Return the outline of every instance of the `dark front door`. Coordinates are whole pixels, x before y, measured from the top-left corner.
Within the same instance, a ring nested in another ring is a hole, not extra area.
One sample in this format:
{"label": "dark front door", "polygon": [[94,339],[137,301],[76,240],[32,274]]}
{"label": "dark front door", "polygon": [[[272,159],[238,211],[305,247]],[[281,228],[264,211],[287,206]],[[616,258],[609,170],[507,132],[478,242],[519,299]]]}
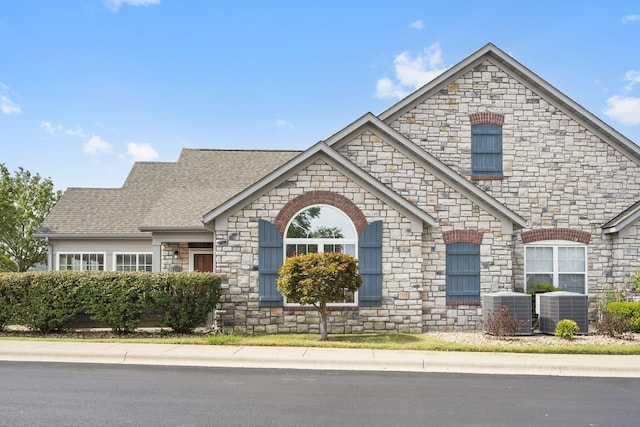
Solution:
{"label": "dark front door", "polygon": [[194,271],[201,272],[213,272],[213,254],[194,254]]}

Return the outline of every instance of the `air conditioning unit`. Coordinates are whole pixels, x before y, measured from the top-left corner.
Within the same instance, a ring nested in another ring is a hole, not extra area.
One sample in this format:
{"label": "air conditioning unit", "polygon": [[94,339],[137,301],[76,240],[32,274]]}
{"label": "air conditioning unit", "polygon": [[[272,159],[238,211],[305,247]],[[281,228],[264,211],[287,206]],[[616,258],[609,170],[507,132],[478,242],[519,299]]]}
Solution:
{"label": "air conditioning unit", "polygon": [[562,291],[558,291],[539,294],[539,325],[540,332],[548,334],[554,334],[557,323],[564,319],[569,319],[575,321],[579,328],[578,334],[588,334],[588,299],[587,295],[572,292]]}
{"label": "air conditioning unit", "polygon": [[484,332],[489,332],[487,329],[487,323],[488,315],[498,310],[501,306],[505,306],[509,308],[509,312],[517,319],[521,321],[521,326],[517,335],[532,335],[532,299],[530,294],[523,293],[504,291],[490,293],[484,294],[482,303],[483,311],[483,324]]}

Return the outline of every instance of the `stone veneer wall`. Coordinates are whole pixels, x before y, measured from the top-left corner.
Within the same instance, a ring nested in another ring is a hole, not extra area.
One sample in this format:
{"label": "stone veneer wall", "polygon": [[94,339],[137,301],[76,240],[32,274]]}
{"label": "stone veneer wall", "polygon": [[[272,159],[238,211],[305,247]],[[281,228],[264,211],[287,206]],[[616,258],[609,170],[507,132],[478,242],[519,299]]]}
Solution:
{"label": "stone veneer wall", "polygon": [[[389,124],[466,177],[470,178],[471,116],[476,113],[492,112],[504,115],[503,136],[504,179],[492,181],[475,181],[478,186],[523,217],[531,221],[532,229],[557,228],[573,229],[591,234],[591,241],[588,247],[589,289],[597,293],[608,287],[619,284],[628,273],[617,268],[619,255],[628,260],[628,269],[640,269],[640,261],[625,258],[624,251],[633,252],[638,246],[637,242],[615,242],[615,237],[602,235],[601,226],[637,201],[640,190],[640,167],[561,111],[488,60],[463,75],[410,111]],[[513,237],[516,244],[513,262],[514,287],[517,291],[524,288],[523,244],[518,231]],[[613,246],[627,245],[627,249],[613,251]]]}
{"label": "stone veneer wall", "polygon": [[[484,210],[470,201],[426,170],[370,132],[366,132],[340,148],[339,152],[386,185],[437,219],[440,224],[425,230],[422,246],[423,267],[422,294],[424,330],[477,330],[481,328],[482,309],[476,305],[446,305],[446,247],[443,232],[471,230],[482,234],[481,255],[481,293],[500,290],[511,290],[511,268],[512,236],[502,234],[502,223]],[[387,283],[387,276],[382,279]]]}
{"label": "stone veneer wall", "polygon": [[403,332],[418,333],[423,331],[421,289],[423,285],[423,234],[411,231],[410,222],[371,194],[335,170],[320,159],[249,205],[228,220],[228,231],[216,233],[216,267],[223,272],[223,295],[220,306],[219,314],[223,329],[240,333],[319,333],[319,321],[316,311],[298,307],[258,307],[258,220],[262,219],[274,222],[282,208],[291,200],[309,191],[331,191],[348,198],[358,206],[369,222],[383,219],[383,305],[379,307],[346,307],[332,310],[329,325],[329,333],[388,332]]}

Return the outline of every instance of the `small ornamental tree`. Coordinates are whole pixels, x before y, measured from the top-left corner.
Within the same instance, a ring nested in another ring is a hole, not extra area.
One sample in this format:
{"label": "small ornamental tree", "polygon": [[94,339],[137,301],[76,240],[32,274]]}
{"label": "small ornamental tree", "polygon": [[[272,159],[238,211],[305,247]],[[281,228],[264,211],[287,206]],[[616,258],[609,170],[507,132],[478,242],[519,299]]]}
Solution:
{"label": "small ornamental tree", "polygon": [[286,297],[288,302],[312,305],[318,310],[320,317],[320,325],[321,341],[327,341],[327,333],[328,303],[343,302],[348,292],[356,292],[362,284],[362,279],[358,273],[357,260],[351,255],[339,253],[311,253],[287,258],[280,270],[277,285],[278,290]]}

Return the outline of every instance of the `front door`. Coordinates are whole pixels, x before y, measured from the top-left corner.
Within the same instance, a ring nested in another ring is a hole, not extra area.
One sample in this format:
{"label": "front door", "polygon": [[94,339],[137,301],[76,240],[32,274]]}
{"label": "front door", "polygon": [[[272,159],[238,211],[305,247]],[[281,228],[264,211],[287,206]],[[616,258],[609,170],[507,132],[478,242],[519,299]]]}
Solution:
{"label": "front door", "polygon": [[193,261],[194,271],[199,272],[213,272],[213,254],[193,254]]}

